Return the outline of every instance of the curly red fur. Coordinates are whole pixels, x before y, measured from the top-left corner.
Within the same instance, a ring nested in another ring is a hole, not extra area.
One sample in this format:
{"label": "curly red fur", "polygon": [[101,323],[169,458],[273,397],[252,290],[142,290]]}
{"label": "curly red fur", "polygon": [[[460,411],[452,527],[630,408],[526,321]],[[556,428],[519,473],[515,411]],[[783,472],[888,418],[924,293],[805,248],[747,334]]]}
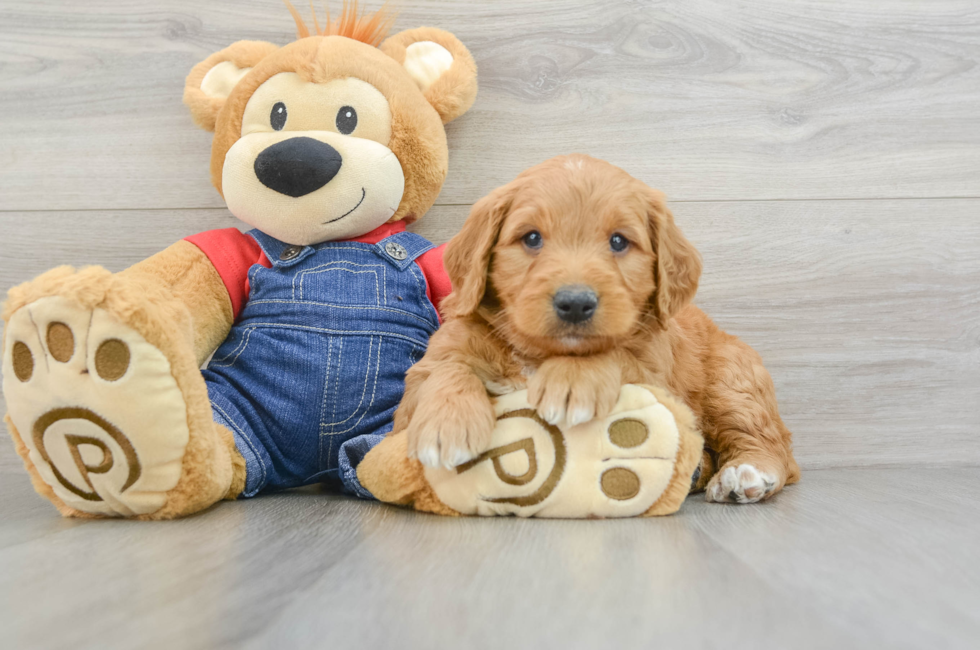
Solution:
{"label": "curly red fur", "polygon": [[340,16],[335,21],[331,18],[329,10],[325,7],[326,19],[322,29],[311,0],[310,6],[314,23],[314,29],[312,33],[300,14],[288,0],[284,0],[296,24],[298,39],[316,35],[324,36],[335,35],[346,37],[377,47],[383,42],[397,17],[389,9],[387,3],[374,13],[359,12],[357,0],[350,2],[344,0]]}
{"label": "curly red fur", "polygon": [[[662,385],[686,402],[699,419],[707,447],[718,455],[704,469],[707,474],[746,463],[774,477],[764,499],[800,477],[791,449],[791,434],[779,416],[773,383],[758,354],[738,338],[724,333],[692,303],[701,273],[701,258],[692,244],[682,235],[662,195],[610,164],[581,155],[555,158],[528,170],[477,203],[462,229],[447,247],[444,260],[455,290],[442,306],[447,321],[433,337],[426,355],[407,375],[405,397],[396,415],[396,430],[408,429],[410,454],[424,448],[440,450],[440,463],[449,464],[463,455],[482,453],[494,421],[486,388],[516,389],[527,385],[530,401],[547,420],[549,411],[579,418],[602,417],[612,408],[622,383]],[[572,285],[587,286],[599,297],[595,314],[587,321],[573,326],[557,317],[552,298],[560,288]],[[544,243],[539,249],[529,249],[522,238],[531,231],[539,231]],[[629,240],[628,249],[616,253],[609,245],[613,233]]]}

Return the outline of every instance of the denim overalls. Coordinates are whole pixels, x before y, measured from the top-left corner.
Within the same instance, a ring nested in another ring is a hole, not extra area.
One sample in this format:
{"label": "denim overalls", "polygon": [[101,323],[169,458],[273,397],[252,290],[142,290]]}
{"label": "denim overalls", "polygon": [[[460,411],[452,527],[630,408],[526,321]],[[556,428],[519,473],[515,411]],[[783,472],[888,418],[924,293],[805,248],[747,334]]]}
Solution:
{"label": "denim overalls", "polygon": [[364,498],[372,498],[357,482],[355,468],[362,456],[391,430],[394,411],[403,395],[405,372],[422,356],[439,322],[437,312],[426,294],[426,281],[415,260],[434,245],[409,231],[396,233],[377,243],[331,242],[303,247],[288,245],[255,230],[247,233],[256,240],[272,264],[271,269],[256,264],[249,269],[250,297],[228,336],[204,371],[215,420],[233,431],[236,445],[246,462],[246,485],[242,496],[325,481]]}

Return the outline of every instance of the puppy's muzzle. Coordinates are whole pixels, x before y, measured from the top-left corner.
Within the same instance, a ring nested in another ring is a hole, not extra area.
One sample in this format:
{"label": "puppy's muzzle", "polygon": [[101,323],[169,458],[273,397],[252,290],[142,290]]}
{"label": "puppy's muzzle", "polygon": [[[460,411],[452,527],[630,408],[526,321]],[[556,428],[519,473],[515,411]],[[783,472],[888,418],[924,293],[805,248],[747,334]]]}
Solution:
{"label": "puppy's muzzle", "polygon": [[339,152],[327,143],[308,137],[294,137],[269,146],[256,157],[254,169],[257,178],[265,186],[279,193],[296,198],[312,193],[330,182],[338,173],[342,165],[342,157]]}
{"label": "puppy's muzzle", "polygon": [[572,324],[579,324],[589,321],[595,313],[598,303],[598,297],[592,289],[579,285],[574,285],[560,288],[553,297],[553,305],[555,312],[562,321]]}

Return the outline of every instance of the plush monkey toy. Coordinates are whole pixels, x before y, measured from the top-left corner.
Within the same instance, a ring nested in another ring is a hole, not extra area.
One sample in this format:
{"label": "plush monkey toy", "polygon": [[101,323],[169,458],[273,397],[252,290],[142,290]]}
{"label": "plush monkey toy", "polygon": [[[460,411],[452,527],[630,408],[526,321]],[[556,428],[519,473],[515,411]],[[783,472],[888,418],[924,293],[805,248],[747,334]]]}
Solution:
{"label": "plush monkey toy", "polygon": [[256,229],[244,234],[232,229],[198,233],[117,275],[100,268],[58,268],[10,291],[4,311],[3,388],[8,408],[7,424],[36,489],[66,515],[168,519],[200,511],[219,500],[321,482],[367,497],[356,476],[356,463],[390,430],[406,370],[422,355],[439,322],[438,303],[450,289],[438,248],[404,229],[432,206],[446,175],[448,153],[444,124],[466,112],[476,98],[476,65],[466,49],[451,33],[431,28],[410,29],[383,40],[390,21],[384,12],[359,17],[345,5],[344,15],[312,34],[296,13],[299,40],[283,47],[263,42],[240,41],[200,62],[188,75],[184,98],[197,125],[214,132],[210,178],[235,216]]}

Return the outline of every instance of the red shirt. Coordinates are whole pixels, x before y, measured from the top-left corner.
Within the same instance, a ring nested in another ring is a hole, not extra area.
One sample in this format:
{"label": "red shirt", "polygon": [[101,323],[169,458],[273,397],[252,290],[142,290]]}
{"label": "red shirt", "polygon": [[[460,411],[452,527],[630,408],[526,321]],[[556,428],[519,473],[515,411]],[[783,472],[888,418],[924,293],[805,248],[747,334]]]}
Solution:
{"label": "red shirt", "polygon": [[[202,250],[217,270],[228,292],[236,319],[247,302],[250,290],[248,276],[249,269],[257,264],[271,269],[272,264],[254,239],[233,228],[208,231],[184,238]],[[438,313],[441,302],[451,291],[451,283],[443,265],[444,244],[419,256],[415,262],[422,272],[426,280],[426,294]],[[404,221],[386,224],[357,238],[342,240],[371,244],[375,244],[392,235],[405,230]]]}

